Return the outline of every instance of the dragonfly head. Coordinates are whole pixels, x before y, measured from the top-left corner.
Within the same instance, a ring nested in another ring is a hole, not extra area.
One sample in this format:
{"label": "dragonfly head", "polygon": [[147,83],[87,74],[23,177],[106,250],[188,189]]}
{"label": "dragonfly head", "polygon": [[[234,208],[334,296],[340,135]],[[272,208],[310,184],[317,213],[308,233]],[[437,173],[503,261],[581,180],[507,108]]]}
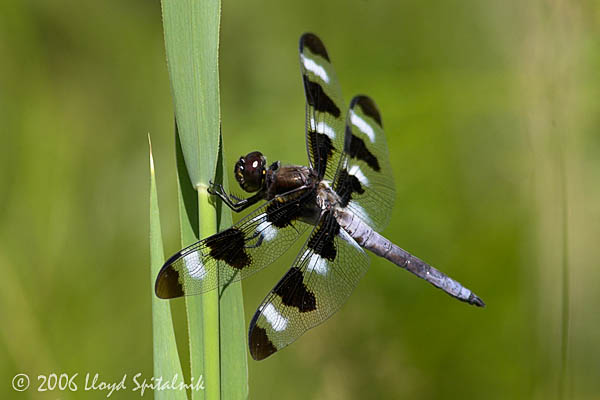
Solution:
{"label": "dragonfly head", "polygon": [[266,174],[266,166],[267,160],[260,152],[256,151],[241,157],[235,164],[234,173],[236,179],[243,190],[250,193],[259,191],[264,186]]}

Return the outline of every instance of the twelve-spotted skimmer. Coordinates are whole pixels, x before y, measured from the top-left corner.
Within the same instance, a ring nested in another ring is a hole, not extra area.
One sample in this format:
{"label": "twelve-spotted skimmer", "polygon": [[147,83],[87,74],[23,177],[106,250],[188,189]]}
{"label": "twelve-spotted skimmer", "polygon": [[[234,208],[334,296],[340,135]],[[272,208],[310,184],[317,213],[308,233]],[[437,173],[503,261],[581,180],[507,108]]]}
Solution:
{"label": "twelve-spotted skimmer", "polygon": [[307,330],[323,322],[342,306],[367,270],[370,261],[365,249],[384,258],[424,279],[457,299],[482,307],[483,301],[459,283],[400,248],[378,233],[387,225],[395,198],[395,190],[380,113],[372,99],[362,94],[353,98],[346,114],[339,83],[324,44],[315,34],[306,33],[300,39],[300,63],[306,98],[306,141],[310,167],[274,163],[267,167],[266,158],[259,152],[252,152],[238,160],[234,170],[236,179],[244,191],[255,194],[244,200],[225,193],[222,186],[212,184],[210,191],[237,213],[261,201],[267,202],[233,226],[181,250],[166,261],[156,280],[155,291],[159,298],[172,298],[206,292],[247,277],[276,260],[310,226],[311,233],[291,267],[262,302],[251,321],[249,329],[249,350],[254,359],[261,360],[293,342]]}

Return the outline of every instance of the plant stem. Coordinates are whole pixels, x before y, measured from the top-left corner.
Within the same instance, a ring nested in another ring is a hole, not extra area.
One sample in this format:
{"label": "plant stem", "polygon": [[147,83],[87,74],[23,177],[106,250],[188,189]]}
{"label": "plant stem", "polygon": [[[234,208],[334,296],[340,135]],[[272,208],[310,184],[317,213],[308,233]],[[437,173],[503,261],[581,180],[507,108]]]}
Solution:
{"label": "plant stem", "polygon": [[[210,400],[220,399],[220,348],[219,343],[220,339],[219,308],[219,290],[214,290],[203,294],[202,303],[203,327],[204,331],[203,335],[204,369],[205,390],[206,398]],[[198,201],[200,221],[200,230],[201,236],[212,234],[217,231],[216,220],[216,209],[209,201],[210,196],[206,190],[206,187],[202,186],[198,188]]]}

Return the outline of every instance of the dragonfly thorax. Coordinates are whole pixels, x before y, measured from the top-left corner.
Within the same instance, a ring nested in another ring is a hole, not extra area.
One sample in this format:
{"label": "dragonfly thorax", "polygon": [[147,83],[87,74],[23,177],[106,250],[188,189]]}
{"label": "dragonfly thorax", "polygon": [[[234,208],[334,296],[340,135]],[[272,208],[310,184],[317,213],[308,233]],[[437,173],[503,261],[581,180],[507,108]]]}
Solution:
{"label": "dragonfly thorax", "polygon": [[340,198],[331,187],[328,181],[322,179],[319,183],[317,191],[317,203],[320,209],[324,211],[330,210],[340,205]]}

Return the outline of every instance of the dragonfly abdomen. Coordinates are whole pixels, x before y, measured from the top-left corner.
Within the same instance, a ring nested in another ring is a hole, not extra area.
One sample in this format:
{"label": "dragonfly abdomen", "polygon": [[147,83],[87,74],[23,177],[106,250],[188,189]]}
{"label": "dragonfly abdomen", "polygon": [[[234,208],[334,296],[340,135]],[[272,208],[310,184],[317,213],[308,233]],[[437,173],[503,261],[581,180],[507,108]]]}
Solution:
{"label": "dragonfly abdomen", "polygon": [[336,209],[336,218],[342,229],[346,230],[349,234],[360,246],[385,259],[425,280],[450,295],[462,301],[481,307],[485,306],[485,303],[471,291],[450,277],[399,247],[373,229],[355,214],[345,209]]}

